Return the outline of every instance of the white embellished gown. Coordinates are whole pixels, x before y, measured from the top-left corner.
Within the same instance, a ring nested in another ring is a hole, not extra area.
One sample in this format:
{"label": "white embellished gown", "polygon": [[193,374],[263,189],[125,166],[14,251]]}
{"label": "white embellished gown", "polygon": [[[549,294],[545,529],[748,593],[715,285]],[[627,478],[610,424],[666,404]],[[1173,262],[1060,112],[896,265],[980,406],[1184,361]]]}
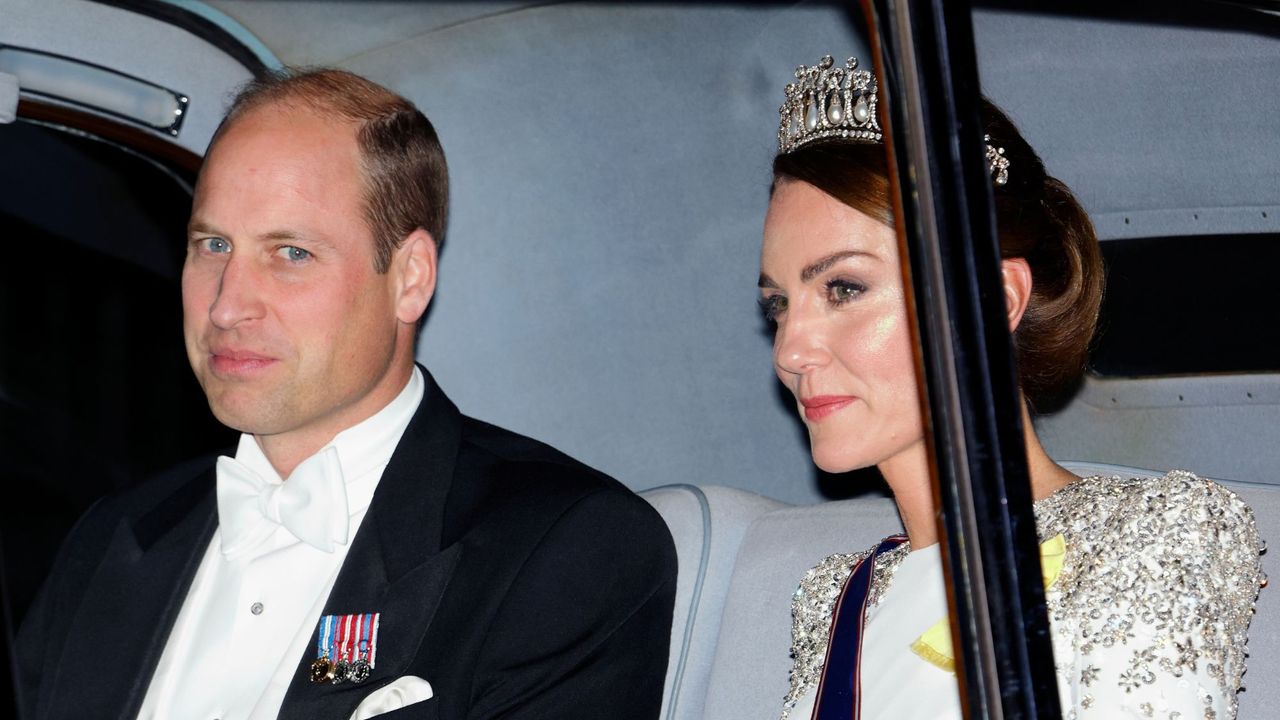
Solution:
{"label": "white embellished gown", "polygon": [[[1159,478],[1090,477],[1076,481],[1034,504],[1040,541],[1065,547],[1059,570],[1045,577],[1057,681],[1064,718],[1164,718],[1169,720],[1234,719],[1245,661],[1246,632],[1263,577],[1259,559],[1261,544],[1251,511],[1233,492],[1187,472],[1175,471]],[[862,717],[901,720],[961,719],[957,680],[942,659],[916,641],[948,612],[939,548],[936,544],[913,553],[906,543],[880,556],[873,573],[862,648]],[[827,648],[832,608],[853,566],[870,551],[829,557],[806,575],[794,598],[791,687],[783,705],[782,720],[809,720]]]}

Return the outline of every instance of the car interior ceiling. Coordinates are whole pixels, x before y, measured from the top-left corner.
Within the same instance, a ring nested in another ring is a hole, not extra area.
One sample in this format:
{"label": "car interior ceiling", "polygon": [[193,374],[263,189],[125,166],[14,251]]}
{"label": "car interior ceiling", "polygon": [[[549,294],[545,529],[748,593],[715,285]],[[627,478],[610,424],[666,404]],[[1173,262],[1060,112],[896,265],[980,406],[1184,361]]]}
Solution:
{"label": "car interior ceiling", "polygon": [[[34,494],[32,500],[0,507],[0,570],[16,627],[48,570],[59,543],[77,519],[95,500],[177,462],[231,448],[237,435],[213,419],[183,351],[179,287],[194,177],[192,170],[131,147],[52,123],[27,121],[0,127],[0,236],[8,241],[0,272],[0,454],[0,476]],[[1275,188],[1253,183],[1275,160],[1258,151],[1242,162],[1252,171],[1247,207],[1229,207],[1235,187],[1212,178],[1170,172],[1152,156],[1146,169],[1190,188],[1211,187],[1224,213],[1251,219],[1220,230],[1209,223],[1174,232],[1188,221],[1170,218],[1175,210],[1189,216],[1198,210],[1184,201],[1171,210],[1157,206],[1166,196],[1142,183],[1157,220],[1151,233],[1134,229],[1122,208],[1108,206],[1101,224],[1113,234],[1103,242],[1107,282],[1100,328],[1085,384],[1091,387],[1169,383],[1237,384],[1244,379],[1271,390],[1248,390],[1249,408],[1218,393],[1195,409],[1147,406],[1139,399],[1114,412],[1083,391],[1063,414],[1044,417],[1046,441],[1079,460],[1141,465],[1140,461],[1123,462],[1123,452],[1175,458],[1154,439],[1148,446],[1119,435],[1108,424],[1152,423],[1145,434],[1157,437],[1169,427],[1199,438],[1206,454],[1254,482],[1280,483],[1273,471],[1275,446],[1259,448],[1260,458],[1219,458],[1239,451],[1214,447],[1222,437],[1258,447],[1257,438],[1274,432],[1257,418],[1275,418],[1280,396],[1280,323],[1274,322],[1273,269],[1280,261],[1280,233],[1275,232],[1278,212],[1256,209],[1257,198],[1274,200]],[[517,137],[534,150],[507,166],[486,143],[461,140],[476,162],[458,165],[460,178],[472,181],[472,198],[486,193],[485,172],[503,176],[493,192],[501,196],[523,181],[522,171],[542,181],[539,150],[548,152],[560,128],[532,138]],[[779,494],[776,498],[793,503],[884,493],[874,469],[852,476],[797,470],[796,479],[814,481],[801,500]],[[1003,3],[990,3],[997,7],[975,23],[1004,48],[1037,43],[1035,36],[1020,36]],[[532,356],[505,344],[480,345],[512,364],[540,365],[531,373],[556,371],[556,356]],[[723,247],[707,249],[708,237],[690,231],[687,255],[678,255],[672,264],[718,263]],[[271,12],[291,13],[290,3],[259,4],[236,1],[212,3],[285,24]],[[536,208],[540,188],[512,212],[512,222],[532,227],[556,211]],[[659,311],[644,309],[659,319],[628,317],[616,325],[634,328],[637,343],[662,330]],[[606,194],[598,177],[575,170],[554,182]],[[402,71],[374,52],[353,52],[354,62],[398,77]],[[607,170],[614,171],[618,161],[658,164],[628,147],[611,149]],[[413,66],[430,67],[433,49],[425,45],[401,48],[414,57]],[[672,477],[667,482],[730,484],[736,479],[726,470],[726,478]],[[1272,127],[1250,116],[1238,122],[1244,129],[1266,137]],[[477,243],[499,236],[500,224],[472,227]],[[696,216],[706,208],[693,201],[666,214],[679,218]],[[445,256],[451,271],[469,261],[465,245]],[[608,436],[600,441],[623,466],[632,459]],[[732,227],[746,246],[758,241],[758,227]],[[1022,72],[1013,66],[990,73],[993,87]],[[574,427],[572,413],[546,417],[547,426]],[[1091,133],[1085,123],[1066,123],[1075,143]],[[697,443],[680,436],[671,463],[678,465],[688,447]],[[437,87],[417,77],[403,81],[423,94]],[[712,444],[719,457],[707,461],[728,467],[736,458]],[[1206,145],[1195,150],[1226,166],[1229,160]],[[1150,142],[1148,125],[1129,130],[1135,142]],[[470,311],[446,338],[493,306]],[[474,260],[472,280],[495,272],[487,265]],[[588,307],[592,321],[607,327],[607,311]],[[630,345],[604,357],[610,362],[625,363]],[[653,203],[653,197],[639,194],[618,205]],[[800,445],[798,429],[787,425],[786,443]],[[649,423],[656,436],[668,429],[660,416]],[[457,108],[442,102],[443,128]],[[1201,78],[1219,69],[1212,65],[1190,69]],[[401,5],[381,3],[378,12],[403,12]],[[770,405],[787,405],[792,401],[780,390]],[[1073,160],[1083,167],[1096,162],[1082,153]],[[498,288],[506,278],[500,268],[490,280]],[[487,263],[495,250],[473,251]],[[527,416],[540,417],[517,403],[509,403]],[[454,317],[443,307],[442,327]],[[512,268],[533,276],[537,267]],[[796,478],[765,478],[778,485]],[[637,252],[628,262],[652,259]],[[1115,198],[1098,191],[1103,205]],[[588,256],[581,266],[604,262]],[[604,436],[606,425],[588,427]],[[645,487],[659,484],[641,474]],[[592,236],[581,246],[589,248],[599,238]],[[580,246],[567,246],[566,254],[582,251]],[[1099,140],[1121,145],[1123,137]],[[734,79],[746,86],[760,79]],[[578,51],[566,42],[566,56]],[[584,140],[598,140],[585,128]],[[763,198],[766,182],[755,186]],[[682,181],[674,172],[671,189]],[[676,228],[701,227],[694,221]],[[455,12],[465,4],[447,3]],[[1191,127],[1186,137],[1203,132]],[[1274,82],[1252,77],[1250,83]]]}

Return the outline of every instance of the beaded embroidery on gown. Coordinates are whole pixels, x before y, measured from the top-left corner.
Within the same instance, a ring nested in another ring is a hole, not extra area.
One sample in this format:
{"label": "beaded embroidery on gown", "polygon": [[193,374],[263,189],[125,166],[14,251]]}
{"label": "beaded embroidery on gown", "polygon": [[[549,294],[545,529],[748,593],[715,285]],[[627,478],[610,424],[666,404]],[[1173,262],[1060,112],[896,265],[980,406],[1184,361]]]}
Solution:
{"label": "beaded embroidery on gown", "polygon": [[[1088,477],[1074,482],[1034,504],[1040,541],[1062,534],[1067,549],[1061,570],[1046,591],[1063,718],[1118,717],[1221,720],[1235,718],[1245,661],[1247,629],[1263,577],[1260,564],[1261,544],[1251,510],[1232,491],[1182,470],[1157,478]],[[825,657],[833,607],[853,567],[869,552],[832,555],[806,574],[794,596],[791,686],[783,704],[782,720],[807,720]],[[875,626],[880,600],[916,590],[895,585],[895,575],[911,549],[905,544],[877,559],[867,606],[867,632]],[[922,687],[930,687],[942,670],[917,657],[905,643],[890,650],[896,657],[880,662],[863,648],[865,667],[902,666],[904,653]],[[920,702],[919,717],[960,717],[958,699],[949,697]],[[912,679],[896,673],[894,692],[912,694]],[[877,708],[864,703],[863,718],[884,717]],[[913,634],[925,633],[935,619],[921,618]],[[945,598],[937,599],[945,616]],[[864,674],[864,685],[876,680]],[[897,708],[892,717],[906,718]],[[916,569],[907,580],[921,577]]]}

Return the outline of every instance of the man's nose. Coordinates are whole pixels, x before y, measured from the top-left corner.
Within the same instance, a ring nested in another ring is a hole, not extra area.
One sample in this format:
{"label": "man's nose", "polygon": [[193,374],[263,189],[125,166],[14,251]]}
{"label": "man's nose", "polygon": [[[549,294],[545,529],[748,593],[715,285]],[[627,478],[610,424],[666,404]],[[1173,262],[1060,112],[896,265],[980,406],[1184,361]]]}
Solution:
{"label": "man's nose", "polygon": [[244,322],[260,319],[264,316],[266,307],[263,296],[263,289],[261,279],[247,260],[233,254],[223,267],[218,280],[217,293],[210,308],[210,318],[214,325],[221,329],[229,330]]}
{"label": "man's nose", "polygon": [[779,323],[775,337],[774,352],[774,361],[777,368],[786,373],[800,375],[826,365],[830,359],[823,332],[823,320],[818,314],[799,311],[793,308],[783,322]]}

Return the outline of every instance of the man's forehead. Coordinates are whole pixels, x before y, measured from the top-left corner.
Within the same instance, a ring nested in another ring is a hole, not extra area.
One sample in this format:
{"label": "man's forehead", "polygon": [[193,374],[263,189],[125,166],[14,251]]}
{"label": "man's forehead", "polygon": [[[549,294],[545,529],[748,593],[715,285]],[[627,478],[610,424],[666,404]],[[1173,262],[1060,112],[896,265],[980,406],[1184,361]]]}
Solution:
{"label": "man's forehead", "polygon": [[239,175],[248,172],[289,172],[301,176],[318,176],[329,175],[347,177],[362,175],[361,159],[353,128],[350,124],[322,117],[293,108],[272,106],[253,109],[233,120],[218,137],[209,149],[198,180],[198,186],[208,185],[209,176]]}
{"label": "man's forehead", "polygon": [[312,139],[316,148],[333,145],[355,147],[357,128],[354,123],[312,105],[281,100],[268,102],[247,109],[231,117],[209,148],[209,156],[230,141],[246,142],[258,138],[267,143],[276,142],[282,137],[300,140]]}
{"label": "man's forehead", "polygon": [[221,138],[206,160],[195,190],[190,228],[202,225],[211,233],[259,236],[265,232],[286,229],[311,235],[324,225],[339,222],[345,225],[348,217],[363,224],[364,182],[356,147],[336,141],[333,134],[318,123],[291,125],[245,117],[246,124],[233,129]]}

